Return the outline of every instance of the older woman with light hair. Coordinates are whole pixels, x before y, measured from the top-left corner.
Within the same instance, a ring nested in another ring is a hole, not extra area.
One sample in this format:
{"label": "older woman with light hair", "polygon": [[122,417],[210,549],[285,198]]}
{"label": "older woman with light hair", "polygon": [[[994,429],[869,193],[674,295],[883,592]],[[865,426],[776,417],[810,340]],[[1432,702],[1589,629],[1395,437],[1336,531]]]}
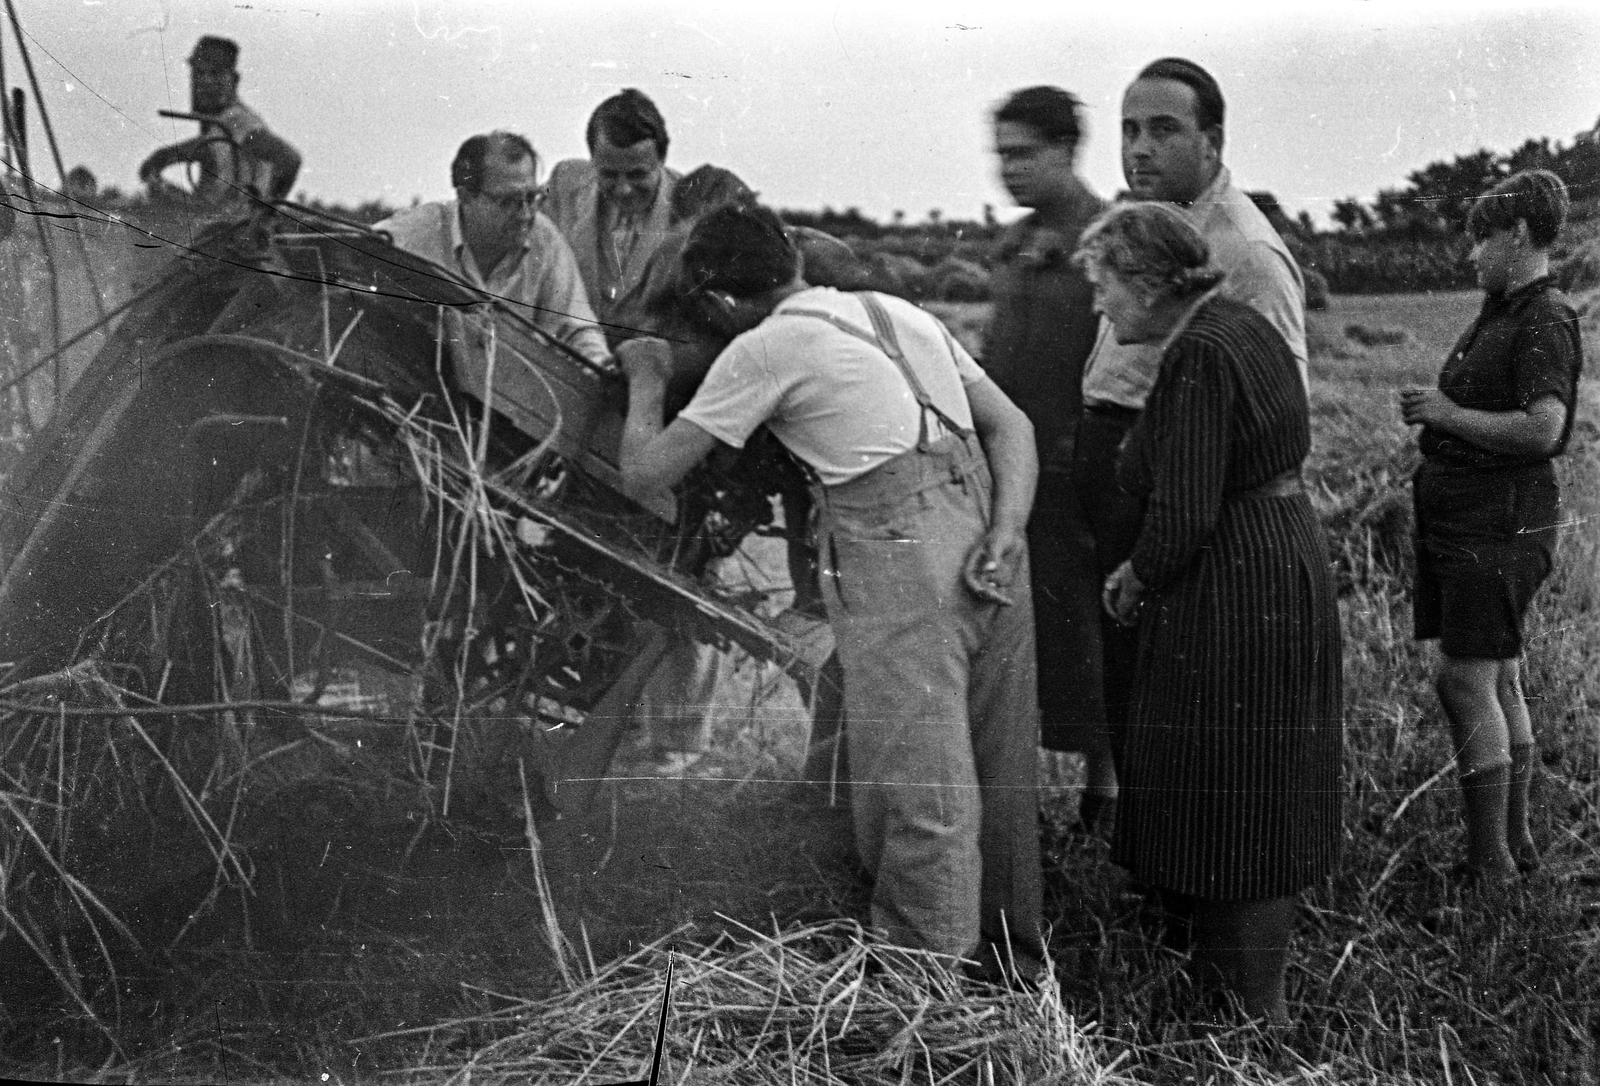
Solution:
{"label": "older woman with light hair", "polygon": [[1191,974],[1222,999],[1236,999],[1250,1017],[1286,1022],[1285,970],[1299,892],[1330,874],[1340,840],[1341,640],[1327,548],[1299,474],[1310,443],[1308,403],[1294,357],[1277,330],[1253,309],[1215,294],[1222,274],[1210,267],[1207,243],[1176,208],[1145,201],[1113,207],[1086,229],[1076,255],[1119,342],[1162,345],[1158,379],[1119,456],[1117,482],[1144,502],[1144,518],[1131,556],[1104,584],[1104,605],[1119,622],[1138,624],[1140,644],[1113,858],[1191,925]]}

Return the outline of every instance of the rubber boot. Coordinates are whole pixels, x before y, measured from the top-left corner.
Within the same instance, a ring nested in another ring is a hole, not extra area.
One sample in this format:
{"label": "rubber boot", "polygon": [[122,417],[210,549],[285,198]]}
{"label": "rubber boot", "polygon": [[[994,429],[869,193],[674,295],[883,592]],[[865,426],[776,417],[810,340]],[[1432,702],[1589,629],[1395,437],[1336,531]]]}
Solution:
{"label": "rubber boot", "polygon": [[1194,929],[1195,948],[1191,957],[1191,974],[1203,990],[1211,990],[1211,1002],[1224,1004],[1213,1008],[1228,1017],[1231,1003],[1249,1019],[1277,1027],[1289,1023],[1285,986],[1285,977],[1289,946],[1299,907],[1295,896],[1249,902],[1199,901],[1195,910]]}
{"label": "rubber boot", "polygon": [[1517,876],[1517,868],[1506,838],[1509,791],[1511,771],[1507,764],[1461,774],[1460,781],[1466,826],[1466,860],[1464,874],[1468,885],[1476,890],[1491,891]]}
{"label": "rubber boot", "polygon": [[1177,892],[1131,883],[1130,890],[1143,895],[1136,922],[1139,930],[1150,941],[1179,954],[1191,951],[1193,922],[1197,899]]}
{"label": "rubber boot", "polygon": [[1534,744],[1517,744],[1512,746],[1507,809],[1507,841],[1518,870],[1526,876],[1540,867],[1539,852],[1531,834],[1529,816],[1536,770],[1535,749]]}
{"label": "rubber boot", "polygon": [[1085,763],[1086,783],[1080,797],[1078,818],[1068,831],[1082,837],[1098,838],[1109,843],[1113,832],[1117,807],[1118,781],[1112,753],[1108,746],[1101,749],[1086,752]]}

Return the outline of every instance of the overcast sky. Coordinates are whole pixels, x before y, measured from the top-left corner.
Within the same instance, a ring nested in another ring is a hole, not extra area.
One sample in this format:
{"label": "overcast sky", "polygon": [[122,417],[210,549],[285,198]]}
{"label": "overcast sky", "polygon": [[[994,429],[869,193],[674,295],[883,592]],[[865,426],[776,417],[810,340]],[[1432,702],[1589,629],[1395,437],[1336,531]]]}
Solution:
{"label": "overcast sky", "polygon": [[[241,42],[242,97],[305,155],[299,187],[315,196],[353,202],[380,197],[396,204],[448,196],[448,161],[464,136],[498,126],[522,131],[550,161],[583,154],[583,125],[594,104],[623,86],[639,86],[660,104],[673,139],[668,162],[684,170],[708,161],[733,169],[779,208],[857,207],[882,220],[899,208],[915,221],[937,207],[950,217],[977,218],[985,202],[1005,207],[990,151],[989,111],[1009,90],[1037,83],[1061,84],[1084,98],[1090,131],[1080,164],[1092,187],[1108,195],[1120,187],[1116,117],[1122,91],[1139,66],[1162,55],[1186,55],[1214,72],[1228,100],[1226,161],[1244,187],[1274,191],[1286,207],[1324,217],[1334,199],[1399,185],[1412,169],[1484,146],[1505,151],[1532,135],[1567,141],[1600,118],[1600,2],[1299,0],[1295,2],[1021,3],[817,4],[377,0],[16,0],[67,165],[87,164],[103,182],[132,188],[139,160],[155,146],[193,133],[193,125],[157,118],[158,108],[188,108],[186,57],[198,33],[221,33]],[[4,77],[15,86],[24,75],[7,28]],[[55,183],[36,130],[36,172]]]}

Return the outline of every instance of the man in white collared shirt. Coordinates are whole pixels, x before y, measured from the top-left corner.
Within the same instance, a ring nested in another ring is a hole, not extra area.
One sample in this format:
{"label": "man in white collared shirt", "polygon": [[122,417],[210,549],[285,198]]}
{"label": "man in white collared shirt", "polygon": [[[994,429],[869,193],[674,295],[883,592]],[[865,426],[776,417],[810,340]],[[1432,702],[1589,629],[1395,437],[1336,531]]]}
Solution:
{"label": "man in white collared shirt", "polygon": [[[1233,186],[1230,173],[1222,163],[1224,100],[1216,81],[1200,66],[1180,58],[1164,58],[1146,66],[1125,93],[1122,108],[1122,161],[1126,181],[1133,198],[1169,201],[1184,208],[1211,248],[1211,262],[1227,274],[1218,293],[1258,310],[1283,337],[1297,361],[1303,383],[1307,378],[1303,276],[1277,231],[1244,192]],[[1117,345],[1104,321],[1096,345],[1086,365],[1082,392],[1086,404],[1109,404],[1141,411],[1160,361],[1158,345]]]}
{"label": "man in white collared shirt", "polygon": [[[1167,201],[1182,207],[1210,246],[1210,262],[1227,273],[1217,292],[1254,308],[1282,335],[1296,361],[1302,382],[1307,380],[1303,279],[1298,266],[1274,228],[1244,192],[1234,187],[1222,160],[1224,100],[1216,81],[1200,66],[1180,58],[1164,58],[1144,67],[1125,93],[1122,106],[1122,164],[1132,198]],[[1102,320],[1082,377],[1083,408],[1073,450],[1072,487],[1082,503],[1082,516],[1093,536],[1100,579],[1116,568],[1130,554],[1143,514],[1142,506],[1114,485],[1116,461],[1121,441],[1142,411],[1160,365],[1160,344],[1117,344],[1108,321]],[[1114,756],[1120,756],[1138,646],[1137,632],[1103,617],[1100,626],[1104,694]]]}
{"label": "man in white collared shirt", "polygon": [[425,203],[400,212],[375,227],[390,234],[397,247],[429,259],[461,275],[468,282],[529,318],[536,326],[597,364],[610,368],[610,356],[570,248],[553,223],[537,210],[537,155],[526,139],[513,133],[498,131],[471,137],[460,148],[450,168],[458,199]]}

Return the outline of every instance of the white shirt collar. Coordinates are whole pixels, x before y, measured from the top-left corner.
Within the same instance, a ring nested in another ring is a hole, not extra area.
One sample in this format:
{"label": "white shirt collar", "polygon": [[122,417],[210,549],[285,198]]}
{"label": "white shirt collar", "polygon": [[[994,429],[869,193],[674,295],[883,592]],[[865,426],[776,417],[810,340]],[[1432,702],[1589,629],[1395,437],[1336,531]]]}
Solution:
{"label": "white shirt collar", "polygon": [[1197,215],[1205,213],[1210,207],[1220,203],[1231,185],[1231,175],[1226,165],[1219,165],[1218,172],[1211,182],[1200,194],[1192,204],[1190,210]]}

